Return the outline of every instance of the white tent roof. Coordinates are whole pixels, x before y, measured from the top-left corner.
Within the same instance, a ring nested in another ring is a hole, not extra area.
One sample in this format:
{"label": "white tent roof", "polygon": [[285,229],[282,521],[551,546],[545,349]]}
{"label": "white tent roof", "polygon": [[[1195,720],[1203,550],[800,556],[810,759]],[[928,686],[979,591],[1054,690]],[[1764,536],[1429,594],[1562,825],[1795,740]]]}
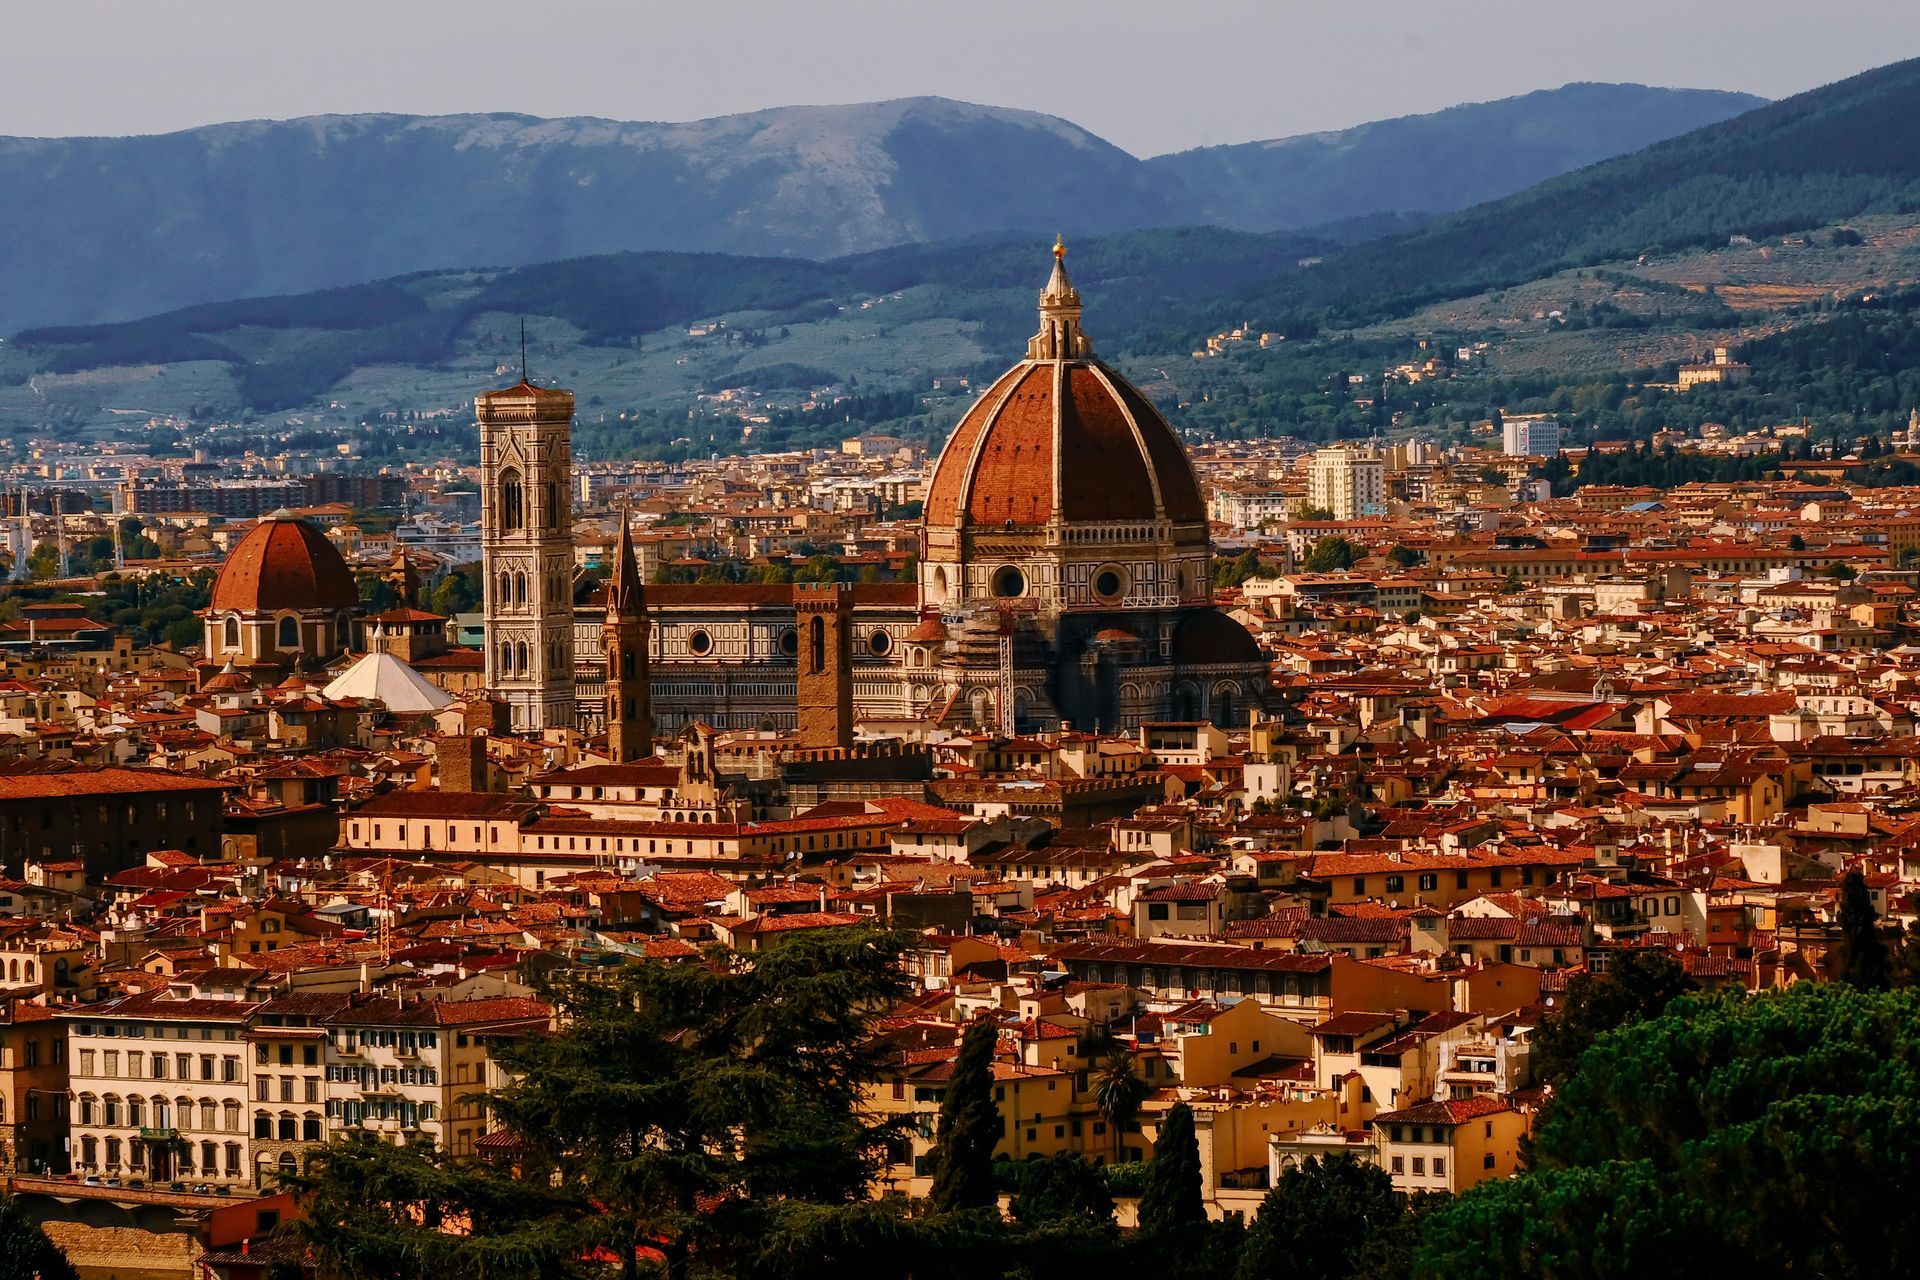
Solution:
{"label": "white tent roof", "polygon": [[451,695],[429,682],[403,661],[385,652],[374,652],[362,657],[325,688],[324,696],[329,699],[353,698],[380,701],[392,712],[404,714],[433,712],[441,709],[455,701]]}

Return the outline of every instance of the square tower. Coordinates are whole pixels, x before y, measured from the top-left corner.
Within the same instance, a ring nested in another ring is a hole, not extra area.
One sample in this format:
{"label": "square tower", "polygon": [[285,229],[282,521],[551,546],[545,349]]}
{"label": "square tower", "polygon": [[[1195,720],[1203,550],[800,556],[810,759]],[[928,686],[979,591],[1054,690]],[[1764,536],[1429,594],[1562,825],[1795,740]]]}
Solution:
{"label": "square tower", "polygon": [[796,584],[793,595],[798,635],[796,690],[797,726],[802,746],[816,748],[851,747],[853,739],[852,655],[853,595],[849,585],[840,583]]}
{"label": "square tower", "polygon": [[575,397],[566,390],[537,387],[524,380],[517,385],[476,398],[482,470],[482,546],[485,581],[486,675],[488,687],[506,700],[515,733],[575,726],[572,583],[574,562],[571,536],[570,439]]}

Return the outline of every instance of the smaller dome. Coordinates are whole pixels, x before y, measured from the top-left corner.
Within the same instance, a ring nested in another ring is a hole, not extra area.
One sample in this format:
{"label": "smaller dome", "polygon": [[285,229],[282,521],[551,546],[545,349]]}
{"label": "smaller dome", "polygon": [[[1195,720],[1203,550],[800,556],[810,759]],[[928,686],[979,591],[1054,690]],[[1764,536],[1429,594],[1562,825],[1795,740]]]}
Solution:
{"label": "smaller dome", "polygon": [[347,610],[358,605],[358,592],[352,574],[339,552],[317,527],[282,510],[256,524],[229,553],[214,584],[209,608],[216,612],[262,612],[280,610]]}
{"label": "smaller dome", "polygon": [[930,644],[944,643],[948,638],[947,628],[937,616],[930,616],[921,622],[906,638],[909,643]]}
{"label": "smaller dome", "polygon": [[1203,607],[1188,614],[1175,630],[1172,642],[1172,656],[1175,663],[1182,665],[1206,665],[1229,664],[1265,665],[1267,661],[1258,643],[1245,627],[1217,609]]}

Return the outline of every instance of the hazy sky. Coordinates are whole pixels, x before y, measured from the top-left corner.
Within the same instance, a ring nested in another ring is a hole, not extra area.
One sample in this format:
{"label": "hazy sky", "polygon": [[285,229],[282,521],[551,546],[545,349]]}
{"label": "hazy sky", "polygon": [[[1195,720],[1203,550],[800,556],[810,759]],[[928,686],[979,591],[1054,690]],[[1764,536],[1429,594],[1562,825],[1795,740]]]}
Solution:
{"label": "hazy sky", "polygon": [[1061,114],[1137,154],[1319,130],[1586,79],[1736,89],[1779,97],[1920,52],[1920,5],[1910,0],[1272,0],[1111,0],[1103,4],[992,0],[670,0],[58,0],[7,5],[8,68],[0,78],[0,135],[157,132],[223,120],[339,112],[509,111],[675,121],[773,106],[932,94]]}

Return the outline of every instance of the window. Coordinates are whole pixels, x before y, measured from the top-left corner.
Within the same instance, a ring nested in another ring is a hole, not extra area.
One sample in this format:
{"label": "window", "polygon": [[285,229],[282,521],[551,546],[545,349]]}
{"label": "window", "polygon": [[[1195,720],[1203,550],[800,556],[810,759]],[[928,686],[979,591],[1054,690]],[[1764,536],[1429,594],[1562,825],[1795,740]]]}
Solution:
{"label": "window", "polygon": [[1483,1155],[1483,1168],[1492,1170],[1495,1166],[1495,1157],[1492,1152],[1488,1152]]}
{"label": "window", "polygon": [[[1404,890],[1404,877],[1399,875],[1390,875],[1385,878],[1385,892],[1392,894],[1399,893]],[[1423,881],[1428,877],[1422,877]],[[1423,888],[1428,887],[1423,884]]]}
{"label": "window", "polygon": [[509,468],[502,472],[499,485],[500,526],[503,532],[516,532],[524,526],[524,500],[521,476],[517,470]]}
{"label": "window", "polygon": [[1432,1164],[1432,1172],[1435,1177],[1444,1177],[1446,1172],[1446,1162],[1444,1157],[1434,1157]]}
{"label": "window", "polygon": [[298,620],[292,616],[286,616],[279,619],[277,631],[277,647],[284,649],[297,648],[299,644]]}
{"label": "window", "polygon": [[1437,890],[1438,877],[1437,873],[1428,873],[1419,875],[1418,886],[1421,891],[1432,891]]}
{"label": "window", "polygon": [[238,649],[240,645],[240,627],[237,618],[228,617],[223,624],[223,643],[226,649]]}
{"label": "window", "polygon": [[1402,1156],[1396,1155],[1391,1157],[1390,1168],[1392,1174],[1397,1175],[1404,1173],[1404,1160]]}
{"label": "window", "polygon": [[1424,1176],[1425,1172],[1425,1157],[1416,1156],[1411,1159],[1411,1171],[1414,1176]]}

